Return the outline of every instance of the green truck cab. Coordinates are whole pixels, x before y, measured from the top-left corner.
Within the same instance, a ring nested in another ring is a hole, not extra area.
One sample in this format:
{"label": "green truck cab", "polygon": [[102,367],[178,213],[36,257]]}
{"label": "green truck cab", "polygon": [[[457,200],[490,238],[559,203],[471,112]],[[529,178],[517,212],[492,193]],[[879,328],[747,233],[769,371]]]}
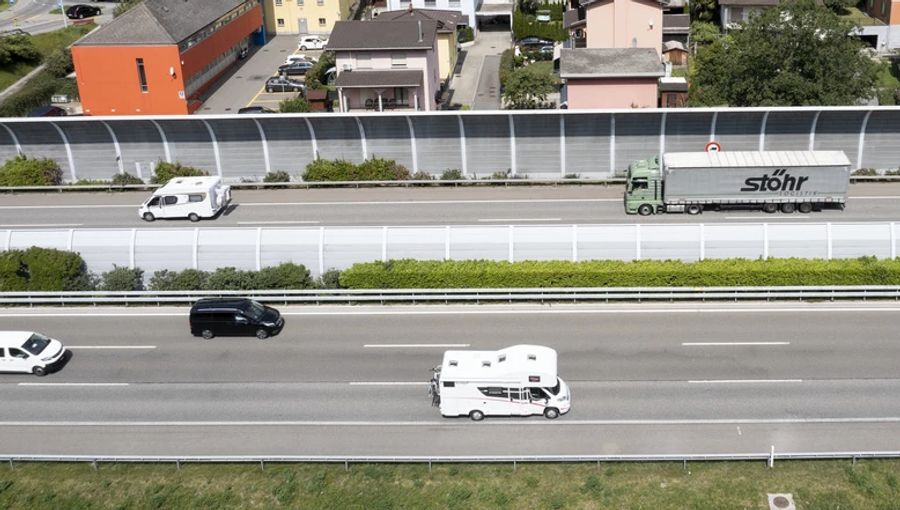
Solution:
{"label": "green truck cab", "polygon": [[648,215],[663,209],[663,183],[659,159],[659,157],[651,159],[634,161],[628,166],[626,181],[626,190],[624,196],[626,214],[635,214]]}

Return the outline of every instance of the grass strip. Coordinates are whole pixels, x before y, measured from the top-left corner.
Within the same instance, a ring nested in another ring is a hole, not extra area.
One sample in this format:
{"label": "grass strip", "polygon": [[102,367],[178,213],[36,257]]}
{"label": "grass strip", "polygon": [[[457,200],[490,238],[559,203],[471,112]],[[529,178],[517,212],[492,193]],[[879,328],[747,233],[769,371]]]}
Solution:
{"label": "grass strip", "polygon": [[262,470],[256,464],[189,464],[177,469],[174,464],[101,464],[96,471],[88,464],[19,463],[0,472],[0,509],[64,508],[68,510],[164,508],[168,510],[207,508],[223,509],[284,508],[334,509],[570,509],[668,509],[713,508],[767,509],[767,493],[791,493],[799,509],[894,509],[900,499],[900,460],[866,460],[853,464],[849,460],[777,462],[771,470],[762,462],[690,462],[685,470],[680,463],[528,464],[513,469],[512,465],[435,465],[431,473],[427,465],[353,465],[346,472],[342,465],[301,464],[271,465]]}

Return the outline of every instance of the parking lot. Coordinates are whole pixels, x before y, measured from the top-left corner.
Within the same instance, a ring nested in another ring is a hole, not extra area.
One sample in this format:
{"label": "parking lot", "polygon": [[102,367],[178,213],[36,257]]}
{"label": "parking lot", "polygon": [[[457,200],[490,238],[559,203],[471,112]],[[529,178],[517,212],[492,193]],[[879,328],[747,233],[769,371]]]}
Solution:
{"label": "parking lot", "polygon": [[[280,92],[268,93],[265,89],[266,79],[276,75],[278,66],[284,63],[288,56],[301,53],[318,59],[322,51],[316,50],[299,51],[297,47],[297,35],[283,35],[272,38],[265,46],[255,48],[249,56],[221,78],[218,83],[197,113],[212,114],[225,114],[234,113],[246,106],[261,106],[276,110],[280,101],[296,96],[297,92]],[[303,76],[294,76],[293,78],[303,82]]]}

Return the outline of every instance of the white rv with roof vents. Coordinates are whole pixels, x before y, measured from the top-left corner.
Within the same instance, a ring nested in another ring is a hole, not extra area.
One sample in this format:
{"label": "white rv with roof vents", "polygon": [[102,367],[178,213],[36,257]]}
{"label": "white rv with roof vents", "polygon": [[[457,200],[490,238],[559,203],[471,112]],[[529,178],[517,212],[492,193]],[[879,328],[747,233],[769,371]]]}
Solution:
{"label": "white rv with roof vents", "polygon": [[443,417],[468,416],[477,422],[488,415],[515,416],[543,415],[550,420],[571,410],[571,397],[569,387],[557,374],[557,354],[555,350],[547,347],[534,345],[517,345],[496,351],[445,351],[441,366],[435,367],[430,389],[434,405],[438,406]]}
{"label": "white rv with roof vents", "polygon": [[198,221],[202,218],[213,218],[227,207],[231,199],[231,193],[230,186],[222,185],[220,177],[175,177],[163,186],[155,190],[152,196],[143,203],[138,212],[139,216],[146,221],[153,221],[158,218],[187,218],[194,222]]}

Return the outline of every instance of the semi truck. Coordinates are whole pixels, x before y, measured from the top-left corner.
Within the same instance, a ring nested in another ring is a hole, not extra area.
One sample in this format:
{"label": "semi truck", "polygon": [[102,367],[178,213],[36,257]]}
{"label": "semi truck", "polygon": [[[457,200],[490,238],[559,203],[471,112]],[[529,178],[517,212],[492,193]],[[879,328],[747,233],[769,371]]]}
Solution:
{"label": "semi truck", "polygon": [[768,213],[797,211],[807,213],[827,207],[843,208],[846,202],[850,173],[850,163],[843,151],[763,151],[749,152],[738,151],[734,152],[692,152],[664,153],[662,158],[634,161],[628,167],[624,199],[626,214],[678,213],[697,214],[708,208],[740,207],[761,209]]}

